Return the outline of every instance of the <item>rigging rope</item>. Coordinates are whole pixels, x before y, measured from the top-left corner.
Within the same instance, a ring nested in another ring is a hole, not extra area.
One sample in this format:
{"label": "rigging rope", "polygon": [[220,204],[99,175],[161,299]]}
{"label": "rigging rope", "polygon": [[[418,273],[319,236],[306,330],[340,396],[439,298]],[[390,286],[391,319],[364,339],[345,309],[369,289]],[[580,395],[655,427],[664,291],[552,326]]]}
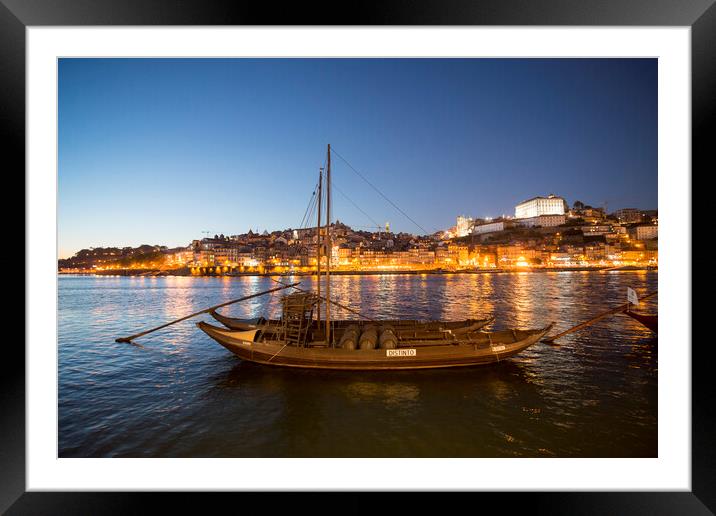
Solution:
{"label": "rigging rope", "polygon": [[283,347],[272,356],[269,358],[267,362],[269,362],[285,349],[286,346],[288,346],[288,342],[285,343]]}
{"label": "rigging rope", "polygon": [[312,220],[316,211],[317,201],[317,197],[314,197],[314,201],[311,207],[307,217],[305,221],[302,225],[301,229],[304,229],[311,226],[312,225],[310,221]]}
{"label": "rigging rope", "polygon": [[[320,186],[317,182],[313,192],[306,211],[299,227],[300,229],[304,229],[309,226],[317,207],[317,198],[316,194]],[[320,169],[325,170],[327,159],[325,157],[323,165]]]}
{"label": "rigging rope", "polygon": [[333,180],[331,180],[330,185],[333,189],[334,188],[344,197],[355,207],[365,215],[369,220],[375,224],[375,228],[381,228],[380,224],[378,223],[367,213],[351,199],[339,188],[338,188]]}
{"label": "rigging rope", "polygon": [[362,179],[395,208],[409,220],[424,232],[425,235],[430,234],[430,232],[425,229],[408,215],[392,201],[386,196],[375,186],[369,181],[359,172],[342,156],[336,151],[334,147],[331,147],[331,151],[347,164],[350,169],[352,170]]}
{"label": "rigging rope", "polygon": [[309,220],[309,211],[311,210],[311,206],[315,203],[317,190],[318,186],[316,186],[313,191],[312,195],[310,199],[303,217],[299,226],[299,228],[303,228],[305,223]]}

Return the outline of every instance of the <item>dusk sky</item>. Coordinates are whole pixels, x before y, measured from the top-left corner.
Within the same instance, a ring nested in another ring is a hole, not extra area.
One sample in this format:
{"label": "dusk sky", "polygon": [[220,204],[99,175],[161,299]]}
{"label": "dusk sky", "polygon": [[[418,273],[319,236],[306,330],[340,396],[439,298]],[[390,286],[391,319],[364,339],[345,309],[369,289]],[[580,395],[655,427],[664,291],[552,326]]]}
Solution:
{"label": "dusk sky", "polygon": [[[59,256],[69,257],[81,248],[149,244],[180,246],[203,236],[202,231],[228,234],[299,227],[330,143],[355,168],[422,227],[431,232],[454,225],[457,214],[477,217],[514,215],[514,205],[527,198],[551,194],[614,210],[625,207],[657,209],[657,59],[61,59],[59,63]],[[333,205],[334,217],[360,230],[389,220],[392,231],[424,232],[373,190],[335,155],[332,170],[334,185],[361,207],[370,219],[334,188]]]}

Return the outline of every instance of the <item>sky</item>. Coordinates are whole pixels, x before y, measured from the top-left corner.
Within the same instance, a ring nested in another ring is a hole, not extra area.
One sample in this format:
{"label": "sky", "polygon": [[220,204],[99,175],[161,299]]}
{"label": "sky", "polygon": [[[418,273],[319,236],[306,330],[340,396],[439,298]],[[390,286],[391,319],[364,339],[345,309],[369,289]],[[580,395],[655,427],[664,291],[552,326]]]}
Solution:
{"label": "sky", "polygon": [[[361,230],[389,221],[391,230],[422,234],[454,226],[456,216],[489,217],[514,214],[515,204],[532,197],[551,194],[614,211],[621,208],[657,209],[657,59],[92,59],[64,58],[59,61],[58,102],[58,230],[60,258],[90,247],[154,245],[182,246],[207,234],[232,234],[299,227],[326,157],[326,145],[332,145],[333,218]],[[381,191],[405,216],[363,180],[351,167]]]}

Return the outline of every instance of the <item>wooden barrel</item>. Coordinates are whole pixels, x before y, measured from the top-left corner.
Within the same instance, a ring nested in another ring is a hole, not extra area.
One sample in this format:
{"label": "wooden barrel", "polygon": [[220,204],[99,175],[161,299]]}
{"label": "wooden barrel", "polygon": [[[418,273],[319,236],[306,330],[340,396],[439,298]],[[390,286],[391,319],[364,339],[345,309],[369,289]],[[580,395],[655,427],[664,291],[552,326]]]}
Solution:
{"label": "wooden barrel", "polygon": [[395,332],[393,328],[389,326],[385,326],[381,328],[379,341],[379,345],[381,349],[396,349],[398,346],[398,340]]}
{"label": "wooden barrel", "polygon": [[364,350],[371,349],[375,349],[378,341],[378,331],[376,327],[371,325],[368,325],[364,327],[363,331],[360,336],[359,343],[359,349]]}
{"label": "wooden barrel", "polygon": [[355,350],[357,347],[359,333],[359,329],[357,325],[352,325],[347,327],[344,333],[339,342],[339,347],[344,349],[351,350]]}

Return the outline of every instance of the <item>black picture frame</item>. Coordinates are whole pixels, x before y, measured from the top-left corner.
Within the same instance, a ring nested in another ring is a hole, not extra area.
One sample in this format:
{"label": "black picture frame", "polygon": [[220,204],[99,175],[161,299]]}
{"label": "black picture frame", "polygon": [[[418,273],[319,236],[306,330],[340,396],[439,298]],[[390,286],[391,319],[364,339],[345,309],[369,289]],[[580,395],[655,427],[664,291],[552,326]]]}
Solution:
{"label": "black picture frame", "polygon": [[[691,26],[692,118],[692,170],[715,170],[713,143],[708,135],[714,133],[716,105],[716,7],[713,0],[457,0],[441,1],[429,0],[334,3],[321,2],[293,2],[277,7],[275,3],[151,0],[141,1],[97,0],[0,0],[0,132],[5,148],[5,173],[22,178],[25,164],[25,29],[29,26],[138,25],[471,25],[625,26]],[[710,381],[713,343],[703,341],[701,346],[691,346],[692,366],[692,492],[478,493],[503,505],[509,498],[509,508],[557,514],[713,514],[716,508],[715,404],[711,398]],[[164,513],[174,506],[186,508],[187,493],[95,493],[25,492],[25,351],[15,342],[4,342],[0,398],[0,511],[8,514],[105,513],[148,512],[148,498],[159,498]],[[361,512],[375,508],[377,494],[353,494],[338,506]],[[401,509],[424,505],[423,495],[403,499]],[[243,504],[256,498],[254,494],[241,493],[220,495],[221,499],[241,497]],[[686,353],[693,336],[685,334],[684,342],[661,345],[680,345]],[[337,507],[321,495],[321,504],[311,503],[311,507]],[[305,493],[291,495],[302,499],[317,495]],[[216,501],[213,496],[211,503],[203,508],[209,511]]]}

